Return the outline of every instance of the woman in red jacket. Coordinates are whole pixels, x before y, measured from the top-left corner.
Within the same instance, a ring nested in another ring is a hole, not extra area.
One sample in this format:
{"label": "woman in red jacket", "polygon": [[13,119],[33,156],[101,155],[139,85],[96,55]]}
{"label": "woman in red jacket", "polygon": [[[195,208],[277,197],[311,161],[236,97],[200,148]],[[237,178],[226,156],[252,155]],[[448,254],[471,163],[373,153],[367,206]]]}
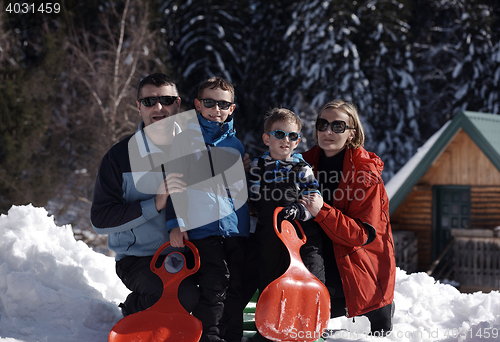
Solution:
{"label": "woman in red jacket", "polygon": [[364,132],[356,108],[353,104],[340,100],[335,100],[325,105],[319,113],[316,123],[315,140],[317,145],[302,155],[304,159],[314,168],[323,198],[317,194],[304,197],[302,201],[320,225],[324,233],[323,243],[326,277],[326,283],[331,295],[331,317],[366,315],[370,321],[372,334],[384,336],[392,329],[393,304],[395,281],[395,269],[394,246],[389,217],[389,202],[381,176],[383,163],[379,157],[363,148]]}

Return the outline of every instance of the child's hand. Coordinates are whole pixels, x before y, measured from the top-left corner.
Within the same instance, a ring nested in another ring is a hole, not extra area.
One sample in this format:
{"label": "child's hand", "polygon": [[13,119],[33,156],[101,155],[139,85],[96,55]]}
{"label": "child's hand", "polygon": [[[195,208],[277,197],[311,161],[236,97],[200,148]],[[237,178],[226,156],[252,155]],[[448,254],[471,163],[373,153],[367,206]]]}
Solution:
{"label": "child's hand", "polygon": [[244,168],[246,172],[249,172],[251,166],[251,162],[252,162],[250,158],[248,153],[245,153],[243,157],[243,162]]}
{"label": "child's hand", "polygon": [[183,240],[189,240],[187,232],[182,232],[179,227],[175,227],[177,228],[172,228],[170,231],[170,245],[173,247],[183,247],[185,246]]}

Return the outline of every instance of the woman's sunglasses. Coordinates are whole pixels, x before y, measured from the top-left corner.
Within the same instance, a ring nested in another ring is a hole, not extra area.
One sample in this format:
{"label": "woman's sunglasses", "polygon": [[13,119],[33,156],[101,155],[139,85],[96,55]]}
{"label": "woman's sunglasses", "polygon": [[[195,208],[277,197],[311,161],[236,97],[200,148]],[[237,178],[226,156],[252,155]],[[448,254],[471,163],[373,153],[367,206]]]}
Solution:
{"label": "woman's sunglasses", "polygon": [[300,134],[296,132],[286,132],[282,130],[275,130],[267,134],[272,135],[277,139],[279,140],[283,140],[286,137],[288,137],[289,141],[293,141],[292,142],[296,141],[300,138]]}
{"label": "woman's sunglasses", "polygon": [[217,104],[221,110],[226,110],[230,108],[230,107],[233,103],[225,101],[219,101],[211,99],[200,99],[200,101],[203,101],[204,106],[207,108],[211,108],[215,106]]}
{"label": "woman's sunglasses", "polygon": [[156,97],[146,97],[139,100],[144,106],[148,107],[152,107],[156,105],[158,101],[159,101],[162,106],[167,106],[171,105],[177,100],[178,96],[160,96]]}
{"label": "woman's sunglasses", "polygon": [[316,130],[321,132],[325,131],[330,127],[333,132],[338,133],[344,133],[346,129],[354,129],[354,127],[351,127],[347,126],[346,122],[339,120],[335,120],[331,123],[327,121],[328,120],[322,118],[318,118],[316,122]]}

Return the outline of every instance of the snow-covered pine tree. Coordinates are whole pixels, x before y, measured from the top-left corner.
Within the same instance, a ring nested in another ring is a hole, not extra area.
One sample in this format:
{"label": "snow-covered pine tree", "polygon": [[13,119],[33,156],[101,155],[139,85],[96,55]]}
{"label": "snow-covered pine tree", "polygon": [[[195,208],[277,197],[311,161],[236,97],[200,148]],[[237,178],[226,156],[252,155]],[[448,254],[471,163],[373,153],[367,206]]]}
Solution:
{"label": "snow-covered pine tree", "polygon": [[233,83],[237,90],[242,77],[242,72],[245,62],[246,40],[245,33],[247,32],[245,22],[241,16],[246,9],[244,2],[231,2],[219,0],[198,0],[182,1],[170,0],[164,2],[160,8],[163,18],[161,25],[161,31],[165,38],[163,50],[167,56],[163,57],[170,63],[179,85],[180,91],[186,94],[185,99],[191,104],[196,95],[197,84],[213,76],[221,76]]}
{"label": "snow-covered pine tree", "polygon": [[418,98],[418,87],[414,79],[415,71],[411,46],[408,35],[411,29],[408,23],[412,15],[407,1],[393,1],[379,0],[363,2],[355,13],[361,22],[359,32],[355,37],[355,42],[361,57],[361,68],[369,82],[369,90],[371,101],[371,105],[364,108],[363,112],[372,129],[370,140],[366,144],[385,161],[384,179],[388,179],[404,165],[408,159],[412,157],[420,143],[420,132],[417,119],[420,108],[420,102]]}
{"label": "snow-covered pine tree", "polygon": [[[277,97],[282,96],[285,105],[301,114],[306,124],[304,130],[305,136],[311,137],[315,118],[320,107],[332,99],[341,98],[354,102],[358,107],[367,131],[367,148],[379,154],[386,163],[386,170],[384,176],[386,180],[414,154],[416,141],[419,137],[419,130],[415,120],[419,105],[416,86],[412,75],[413,67],[407,36],[408,27],[407,18],[410,13],[403,4],[393,1],[376,0],[356,2],[348,1],[316,1],[297,1],[292,14],[293,21],[289,26],[284,38],[290,52],[281,65],[281,73],[274,77],[275,84],[280,85],[273,94]],[[309,138],[307,148],[313,144]]]}
{"label": "snow-covered pine tree", "polygon": [[280,70],[273,78],[276,87],[273,93],[274,97],[283,99],[283,105],[300,114],[305,124],[303,130],[304,136],[302,148],[308,148],[313,146],[312,135],[317,111],[327,102],[335,98],[343,98],[351,101],[355,101],[363,113],[366,103],[372,103],[367,88],[369,83],[361,69],[361,60],[356,46],[353,41],[353,36],[358,33],[359,25],[359,19],[354,15],[355,7],[352,1],[329,1],[315,0],[313,1],[297,1],[292,12],[292,21],[283,37],[288,53],[280,65]]}
{"label": "snow-covered pine tree", "polygon": [[[242,87],[244,93],[240,100],[242,100],[242,111],[244,115],[238,117],[238,120],[249,134],[243,135],[243,139],[247,146],[264,146],[260,138],[262,133],[262,125],[265,114],[271,107],[283,105],[282,97],[275,95],[275,90],[283,87],[274,81],[274,77],[282,72],[280,66],[284,58],[291,53],[288,47],[283,41],[283,37],[291,21],[290,12],[290,6],[295,2],[290,0],[269,1],[263,0],[251,0],[248,28],[250,32],[248,36],[244,74],[244,81]],[[263,153],[259,149],[255,153]]]}
{"label": "snow-covered pine tree", "polygon": [[456,101],[454,113],[459,108],[482,112],[499,113],[500,98],[498,90],[498,79],[500,75],[499,61],[500,62],[499,40],[494,38],[494,30],[499,24],[498,17],[495,19],[493,9],[482,1],[464,1],[456,1],[459,9],[460,19],[455,21],[453,27],[459,26],[456,32],[460,34],[459,48],[464,57],[456,63],[451,74],[453,80],[456,84],[457,90],[454,95]]}
{"label": "snow-covered pine tree", "polygon": [[415,40],[414,47],[417,57],[415,62],[417,71],[422,113],[419,118],[419,124],[422,129],[424,141],[461,109],[498,113],[500,102],[498,87],[500,76],[500,61],[498,4],[483,0],[445,0],[441,1],[417,0],[418,11],[413,25],[421,29]]}

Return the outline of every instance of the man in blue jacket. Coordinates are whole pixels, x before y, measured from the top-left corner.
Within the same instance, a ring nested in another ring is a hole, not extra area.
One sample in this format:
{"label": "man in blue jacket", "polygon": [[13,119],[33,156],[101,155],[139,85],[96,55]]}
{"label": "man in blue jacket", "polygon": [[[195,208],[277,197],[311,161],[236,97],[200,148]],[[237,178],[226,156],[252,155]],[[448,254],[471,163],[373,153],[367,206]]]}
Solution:
{"label": "man in blue jacket", "polygon": [[[165,164],[169,161],[172,139],[181,130],[172,117],[179,112],[181,101],[174,81],[167,75],[156,73],[145,77],[139,84],[137,95],[137,107],[142,120],[136,133],[125,138],[110,149],[103,158],[97,175],[91,212],[91,222],[96,233],[108,235],[108,248],[116,253],[116,272],[123,282],[132,292],[120,306],[124,315],[130,314],[147,309],[159,300],[162,294],[163,286],[161,279],[150,270],[150,263],[154,254],[158,248],[170,239],[166,224],[167,211],[174,211],[169,199],[170,194],[184,191],[185,185],[180,174],[165,174]],[[195,281],[190,277],[182,282],[179,288],[179,301],[189,313],[198,303],[199,293]],[[165,255],[175,250],[184,251],[184,248],[170,248],[163,253]]]}

